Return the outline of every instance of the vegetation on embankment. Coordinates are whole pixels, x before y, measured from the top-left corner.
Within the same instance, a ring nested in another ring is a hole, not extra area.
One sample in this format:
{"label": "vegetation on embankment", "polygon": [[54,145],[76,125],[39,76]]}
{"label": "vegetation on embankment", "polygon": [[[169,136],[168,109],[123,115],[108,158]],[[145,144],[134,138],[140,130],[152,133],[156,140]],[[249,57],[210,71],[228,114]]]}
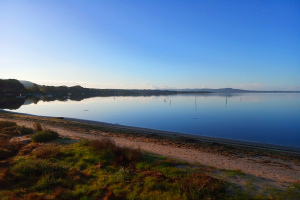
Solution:
{"label": "vegetation on embankment", "polygon": [[[225,182],[211,177],[195,169],[182,169],[177,167],[180,163],[165,158],[143,153],[139,150],[118,147],[108,138],[92,141],[84,140],[71,144],[67,144],[69,139],[60,139],[56,143],[44,144],[30,143],[25,145],[20,142],[10,143],[3,139],[1,149],[7,149],[14,145],[14,152],[2,159],[0,171],[0,195],[1,199],[98,199],[104,198],[109,199],[205,199],[210,198],[214,199],[219,197],[225,195]],[[7,139],[11,136],[15,135],[16,131],[19,127],[13,122],[1,122],[0,130],[3,132],[0,136]],[[39,135],[46,135],[44,131],[39,131]]]}
{"label": "vegetation on embankment", "polygon": [[[42,127],[37,123],[34,130],[18,126],[13,122],[0,122],[0,148],[3,152],[7,150],[11,152],[0,159],[0,199],[99,199],[284,199],[296,199],[300,196],[299,183],[285,191],[269,191],[259,195],[252,192],[244,191],[234,185],[228,183],[223,179],[210,176],[211,168],[198,165],[192,165],[145,153],[137,149],[122,148],[116,145],[108,138],[90,141],[86,140],[75,141],[67,138],[60,138],[50,143],[36,143],[28,141],[18,142],[18,140],[9,140],[15,135],[32,134],[24,138],[31,139],[36,133],[46,136]],[[241,171],[225,171],[231,176],[246,176]]]}
{"label": "vegetation on embankment", "polygon": [[23,85],[19,81],[14,79],[2,80],[0,78],[0,96],[6,94],[19,94],[27,91]]}

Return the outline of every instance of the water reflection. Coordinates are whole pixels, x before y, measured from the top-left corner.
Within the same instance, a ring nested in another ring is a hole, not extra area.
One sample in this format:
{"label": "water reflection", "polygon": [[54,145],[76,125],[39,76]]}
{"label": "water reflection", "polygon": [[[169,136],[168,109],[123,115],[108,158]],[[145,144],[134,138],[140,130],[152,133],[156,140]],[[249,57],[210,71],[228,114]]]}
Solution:
{"label": "water reflection", "polygon": [[[133,100],[146,103],[154,100],[159,98],[163,99],[163,102],[167,104],[172,105],[171,97],[175,97],[177,99],[192,97],[194,96],[194,110],[197,111],[198,109],[197,100],[198,102],[198,97],[204,100],[211,99],[211,101],[215,97],[225,97],[225,109],[228,105],[229,98],[235,98],[239,97],[239,101],[252,102],[260,102],[262,97],[263,97],[265,100],[266,96],[272,96],[272,94],[260,94],[238,93],[197,93],[195,94],[179,94],[163,96],[164,95],[150,96],[117,96],[119,97],[113,96],[113,100],[117,101],[119,100],[123,101],[128,99],[129,101]],[[89,96],[81,95],[63,96],[59,96],[45,95],[47,96],[35,97],[31,97],[24,99],[14,97],[0,98],[0,109],[18,109],[22,106],[33,104],[37,104],[41,102],[66,102],[70,103],[70,101],[75,101],[79,102],[84,101],[86,102],[89,99],[98,99],[96,98],[107,99],[109,101],[112,96],[98,97]],[[298,94],[277,94],[286,98],[295,99]]]}
{"label": "water reflection", "polygon": [[0,101],[0,109],[7,109],[14,110],[19,109],[23,104],[24,106],[25,100],[26,99],[21,99],[17,98],[13,97],[15,98],[1,98]]}
{"label": "water reflection", "polygon": [[7,100],[1,99],[0,104],[0,108],[5,109],[15,109],[20,112],[38,115],[76,118],[141,127],[173,131],[187,133],[219,137],[279,144],[299,146],[300,134],[300,94],[225,94],[201,94],[187,94],[160,96],[119,96],[88,98],[67,99],[63,98],[49,98],[13,99]]}
{"label": "water reflection", "polygon": [[55,97],[51,95],[44,95],[46,96],[22,98],[12,97],[1,97],[0,102],[0,109],[7,109],[14,110],[18,109],[22,106],[24,106],[32,104],[37,104],[40,102],[52,102],[57,101],[64,102],[68,102],[68,100],[77,101],[79,102],[87,99],[92,97],[87,97],[82,95],[62,96],[57,96]]}

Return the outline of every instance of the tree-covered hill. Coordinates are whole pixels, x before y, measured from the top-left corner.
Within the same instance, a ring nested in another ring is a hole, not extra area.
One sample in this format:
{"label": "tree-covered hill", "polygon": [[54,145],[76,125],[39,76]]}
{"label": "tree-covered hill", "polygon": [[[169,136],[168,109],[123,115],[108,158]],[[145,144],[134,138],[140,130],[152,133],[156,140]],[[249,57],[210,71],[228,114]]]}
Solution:
{"label": "tree-covered hill", "polygon": [[[8,79],[6,80],[0,79],[0,95],[18,95],[22,93],[28,96],[33,95],[39,94],[44,95],[48,95],[50,94],[54,96],[73,96],[70,98],[77,99],[98,96],[140,96],[163,95],[168,95],[182,93],[196,93],[196,91],[186,91],[166,90],[136,89],[105,89],[85,88],[79,85],[70,87],[64,86],[52,86],[38,85],[28,81],[24,81],[28,83],[32,83],[31,87],[24,87],[23,81],[19,81],[15,79]],[[208,93],[205,91],[197,91],[197,93]]]}
{"label": "tree-covered hill", "polygon": [[18,80],[14,79],[10,79],[4,80],[0,79],[0,95],[3,94],[10,94],[15,95],[13,94],[18,94],[26,92],[26,90],[24,86]]}

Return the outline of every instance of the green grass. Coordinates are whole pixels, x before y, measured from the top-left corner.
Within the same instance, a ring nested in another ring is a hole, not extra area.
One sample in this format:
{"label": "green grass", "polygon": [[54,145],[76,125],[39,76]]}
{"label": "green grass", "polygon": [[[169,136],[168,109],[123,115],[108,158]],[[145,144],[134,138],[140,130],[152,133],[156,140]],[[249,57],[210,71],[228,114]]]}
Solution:
{"label": "green grass", "polygon": [[21,159],[11,168],[11,172],[17,177],[23,179],[21,178],[33,177],[37,177],[48,174],[60,175],[68,168],[65,166],[63,166],[58,163],[53,163],[47,160],[43,159]]}
{"label": "green grass", "polygon": [[224,171],[227,176],[231,178],[232,177],[241,177],[245,176],[245,173],[238,169],[234,170],[221,170]]}
{"label": "green grass", "polygon": [[[187,199],[216,198],[216,190],[205,189],[203,184],[190,177],[196,177],[188,171],[176,168],[177,163],[168,159],[148,154],[143,154],[138,150],[117,147],[112,141],[105,139],[98,141],[81,141],[77,143],[65,145],[60,145],[46,144],[34,150],[29,154],[25,156],[18,156],[0,179],[0,184],[9,181],[14,184],[6,185],[5,189],[0,190],[0,196],[4,199],[22,199],[36,199],[51,196],[56,199],[99,199],[103,198],[128,199]],[[224,184],[208,176],[203,176],[201,180],[208,178],[214,182],[207,182],[209,186],[211,183],[213,188],[224,188]],[[193,189],[186,189],[186,183],[192,184]],[[105,148],[99,147],[102,143]],[[26,187],[28,190],[21,190]],[[197,193],[198,189],[202,191]]]}

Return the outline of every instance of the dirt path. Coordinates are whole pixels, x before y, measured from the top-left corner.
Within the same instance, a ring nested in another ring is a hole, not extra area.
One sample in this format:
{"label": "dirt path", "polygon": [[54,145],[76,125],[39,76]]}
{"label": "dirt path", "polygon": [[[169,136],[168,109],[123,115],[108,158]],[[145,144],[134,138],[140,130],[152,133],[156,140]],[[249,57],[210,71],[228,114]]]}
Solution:
{"label": "dirt path", "polygon": [[[272,182],[276,182],[283,185],[286,183],[300,182],[300,165],[291,161],[285,161],[278,159],[274,159],[267,157],[265,157],[230,158],[212,153],[207,153],[196,150],[181,147],[177,148],[166,145],[144,142],[132,141],[126,138],[112,137],[112,139],[119,145],[134,148],[140,148],[141,150],[177,159],[191,163],[199,163],[203,165],[210,166],[217,168],[232,170],[236,170],[239,169],[247,174],[256,176]],[[86,138],[89,139],[97,139],[103,137],[99,135],[95,135],[72,131],[62,127],[53,126],[46,124],[46,127],[56,131],[62,136]],[[33,123],[27,121],[15,120],[9,120],[17,122],[20,125],[24,125],[28,127],[33,127]],[[0,118],[0,120],[8,120],[4,119]]]}

